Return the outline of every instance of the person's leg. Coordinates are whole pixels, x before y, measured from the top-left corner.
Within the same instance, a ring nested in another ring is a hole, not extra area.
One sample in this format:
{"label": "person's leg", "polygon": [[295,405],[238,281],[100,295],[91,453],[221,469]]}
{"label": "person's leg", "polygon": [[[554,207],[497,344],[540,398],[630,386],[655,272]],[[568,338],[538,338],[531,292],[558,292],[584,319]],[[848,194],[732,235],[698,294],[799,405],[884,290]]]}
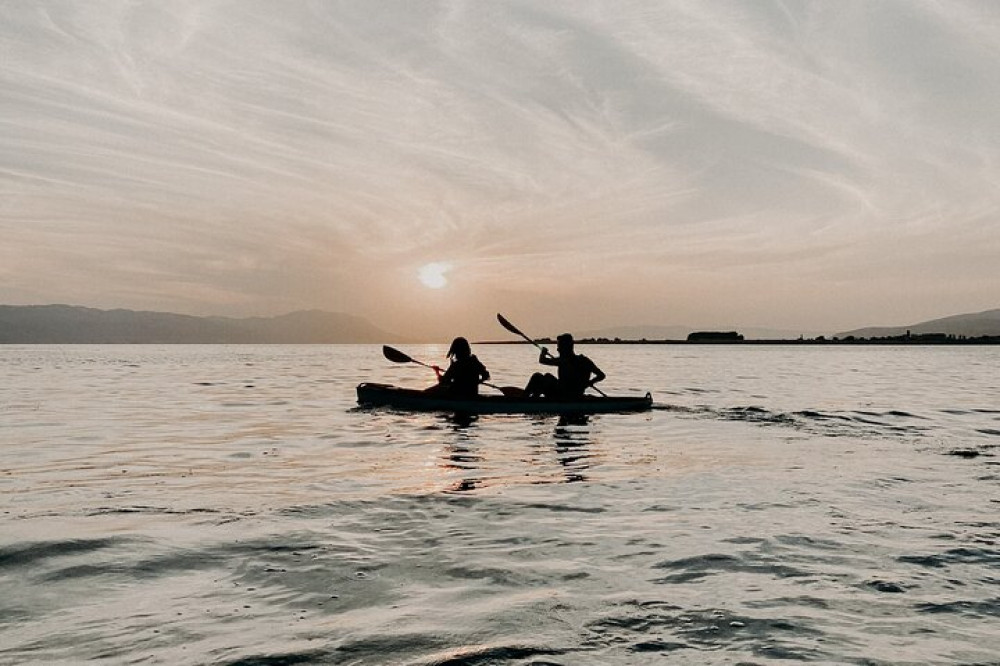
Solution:
{"label": "person's leg", "polygon": [[560,392],[560,384],[558,378],[550,373],[546,373],[544,376],[544,384],[542,388],[544,397],[549,398],[555,398],[559,396]]}
{"label": "person's leg", "polygon": [[524,389],[526,396],[533,397],[541,395],[543,380],[543,374],[535,372],[530,378]]}
{"label": "person's leg", "polygon": [[556,395],[558,391],[558,379],[550,373],[543,374],[541,373],[534,373],[530,379],[525,389],[526,394],[530,397],[542,396],[549,397]]}

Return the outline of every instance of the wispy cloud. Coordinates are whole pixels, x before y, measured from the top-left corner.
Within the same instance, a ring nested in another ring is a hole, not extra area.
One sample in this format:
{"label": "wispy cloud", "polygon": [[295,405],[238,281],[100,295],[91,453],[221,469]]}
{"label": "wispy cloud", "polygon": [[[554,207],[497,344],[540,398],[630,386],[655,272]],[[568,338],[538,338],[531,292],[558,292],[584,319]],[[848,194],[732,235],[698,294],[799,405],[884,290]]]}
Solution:
{"label": "wispy cloud", "polygon": [[[563,2],[275,3],[248,2],[44,2],[0,4],[0,196],[0,301],[172,308],[197,313],[257,314],[306,307],[348,308],[386,325],[472,326],[494,308],[486,299],[522,304],[538,316],[579,317],[576,327],[599,327],[613,317],[644,323],[731,321],[736,307],[760,324],[795,322],[813,329],[882,323],[886,300],[906,301],[893,311],[906,320],[996,306],[1000,283],[982,257],[1000,255],[998,174],[1000,10],[991,2],[914,0],[881,2]],[[417,269],[435,260],[452,264],[449,288],[435,295],[419,291]],[[820,309],[814,299],[825,290],[844,294],[839,303]],[[430,302],[453,318],[424,317]]]}

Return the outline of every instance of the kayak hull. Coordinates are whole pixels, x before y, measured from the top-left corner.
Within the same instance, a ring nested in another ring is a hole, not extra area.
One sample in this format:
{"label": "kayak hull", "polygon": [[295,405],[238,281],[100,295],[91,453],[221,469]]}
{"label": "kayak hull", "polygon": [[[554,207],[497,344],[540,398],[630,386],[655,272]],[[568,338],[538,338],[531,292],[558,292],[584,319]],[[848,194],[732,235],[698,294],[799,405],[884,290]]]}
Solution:
{"label": "kayak hull", "polygon": [[641,397],[589,396],[571,400],[521,397],[509,397],[501,395],[481,395],[472,399],[458,399],[426,393],[420,390],[410,389],[375,383],[363,383],[357,386],[358,404],[363,407],[386,407],[408,411],[454,412],[473,414],[584,414],[633,412],[650,410],[652,406],[652,398],[650,394]]}

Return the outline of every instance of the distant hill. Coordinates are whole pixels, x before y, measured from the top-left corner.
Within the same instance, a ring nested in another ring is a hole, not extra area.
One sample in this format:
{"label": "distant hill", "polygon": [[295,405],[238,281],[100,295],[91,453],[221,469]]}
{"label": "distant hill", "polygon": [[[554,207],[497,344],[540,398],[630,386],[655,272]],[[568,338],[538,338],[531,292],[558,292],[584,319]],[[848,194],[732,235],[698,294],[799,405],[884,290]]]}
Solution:
{"label": "distant hill", "polygon": [[905,326],[889,327],[871,327],[842,332],[836,335],[841,338],[852,336],[859,338],[866,338],[887,337],[904,335],[909,331],[915,335],[941,333],[950,335],[971,337],[992,336],[1000,336],[1000,308],[977,313],[956,315]]}
{"label": "distant hill", "polygon": [[283,343],[290,344],[321,343],[371,343],[395,341],[401,339],[378,328],[363,318],[345,314],[315,310],[301,311],[271,318],[257,317],[252,318],[200,317],[168,313],[125,310],[106,310],[64,305],[42,305],[38,306],[0,306],[0,344],[49,344],[178,343],[201,344]]}

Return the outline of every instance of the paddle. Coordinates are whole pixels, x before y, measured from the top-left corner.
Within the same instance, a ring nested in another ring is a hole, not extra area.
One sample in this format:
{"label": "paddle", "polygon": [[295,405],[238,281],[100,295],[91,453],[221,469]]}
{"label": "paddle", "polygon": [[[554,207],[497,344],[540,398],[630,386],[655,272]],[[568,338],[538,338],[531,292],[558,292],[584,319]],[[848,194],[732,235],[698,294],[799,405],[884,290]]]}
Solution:
{"label": "paddle", "polygon": [[518,336],[523,338],[541,351],[546,351],[548,350],[540,345],[521,331],[502,315],[503,314],[498,313],[497,318],[499,322],[504,328]]}
{"label": "paddle", "polygon": [[[500,313],[497,313],[498,322],[507,330],[521,337],[542,351],[548,353],[547,349],[540,345],[534,340],[521,331]],[[602,390],[591,384],[587,387],[592,389],[602,396],[607,398],[607,396]]]}
{"label": "paddle", "polygon": [[389,360],[396,363],[414,363],[434,370],[440,380],[441,374],[441,369],[437,366],[431,365],[415,359],[404,353],[390,346],[384,345],[382,349],[384,356]]}
{"label": "paddle", "polygon": [[[385,357],[392,362],[401,363],[413,363],[433,369],[437,373],[439,380],[441,375],[439,367],[428,364],[413,358],[397,349],[384,345],[382,350]],[[523,397],[524,393],[523,389],[516,387],[503,387],[487,382],[480,382],[484,385],[499,390],[505,397]]]}
{"label": "paddle", "polygon": [[481,382],[481,384],[500,391],[505,397],[520,398],[526,395],[524,390],[518,387],[508,386],[503,387],[487,382]]}

